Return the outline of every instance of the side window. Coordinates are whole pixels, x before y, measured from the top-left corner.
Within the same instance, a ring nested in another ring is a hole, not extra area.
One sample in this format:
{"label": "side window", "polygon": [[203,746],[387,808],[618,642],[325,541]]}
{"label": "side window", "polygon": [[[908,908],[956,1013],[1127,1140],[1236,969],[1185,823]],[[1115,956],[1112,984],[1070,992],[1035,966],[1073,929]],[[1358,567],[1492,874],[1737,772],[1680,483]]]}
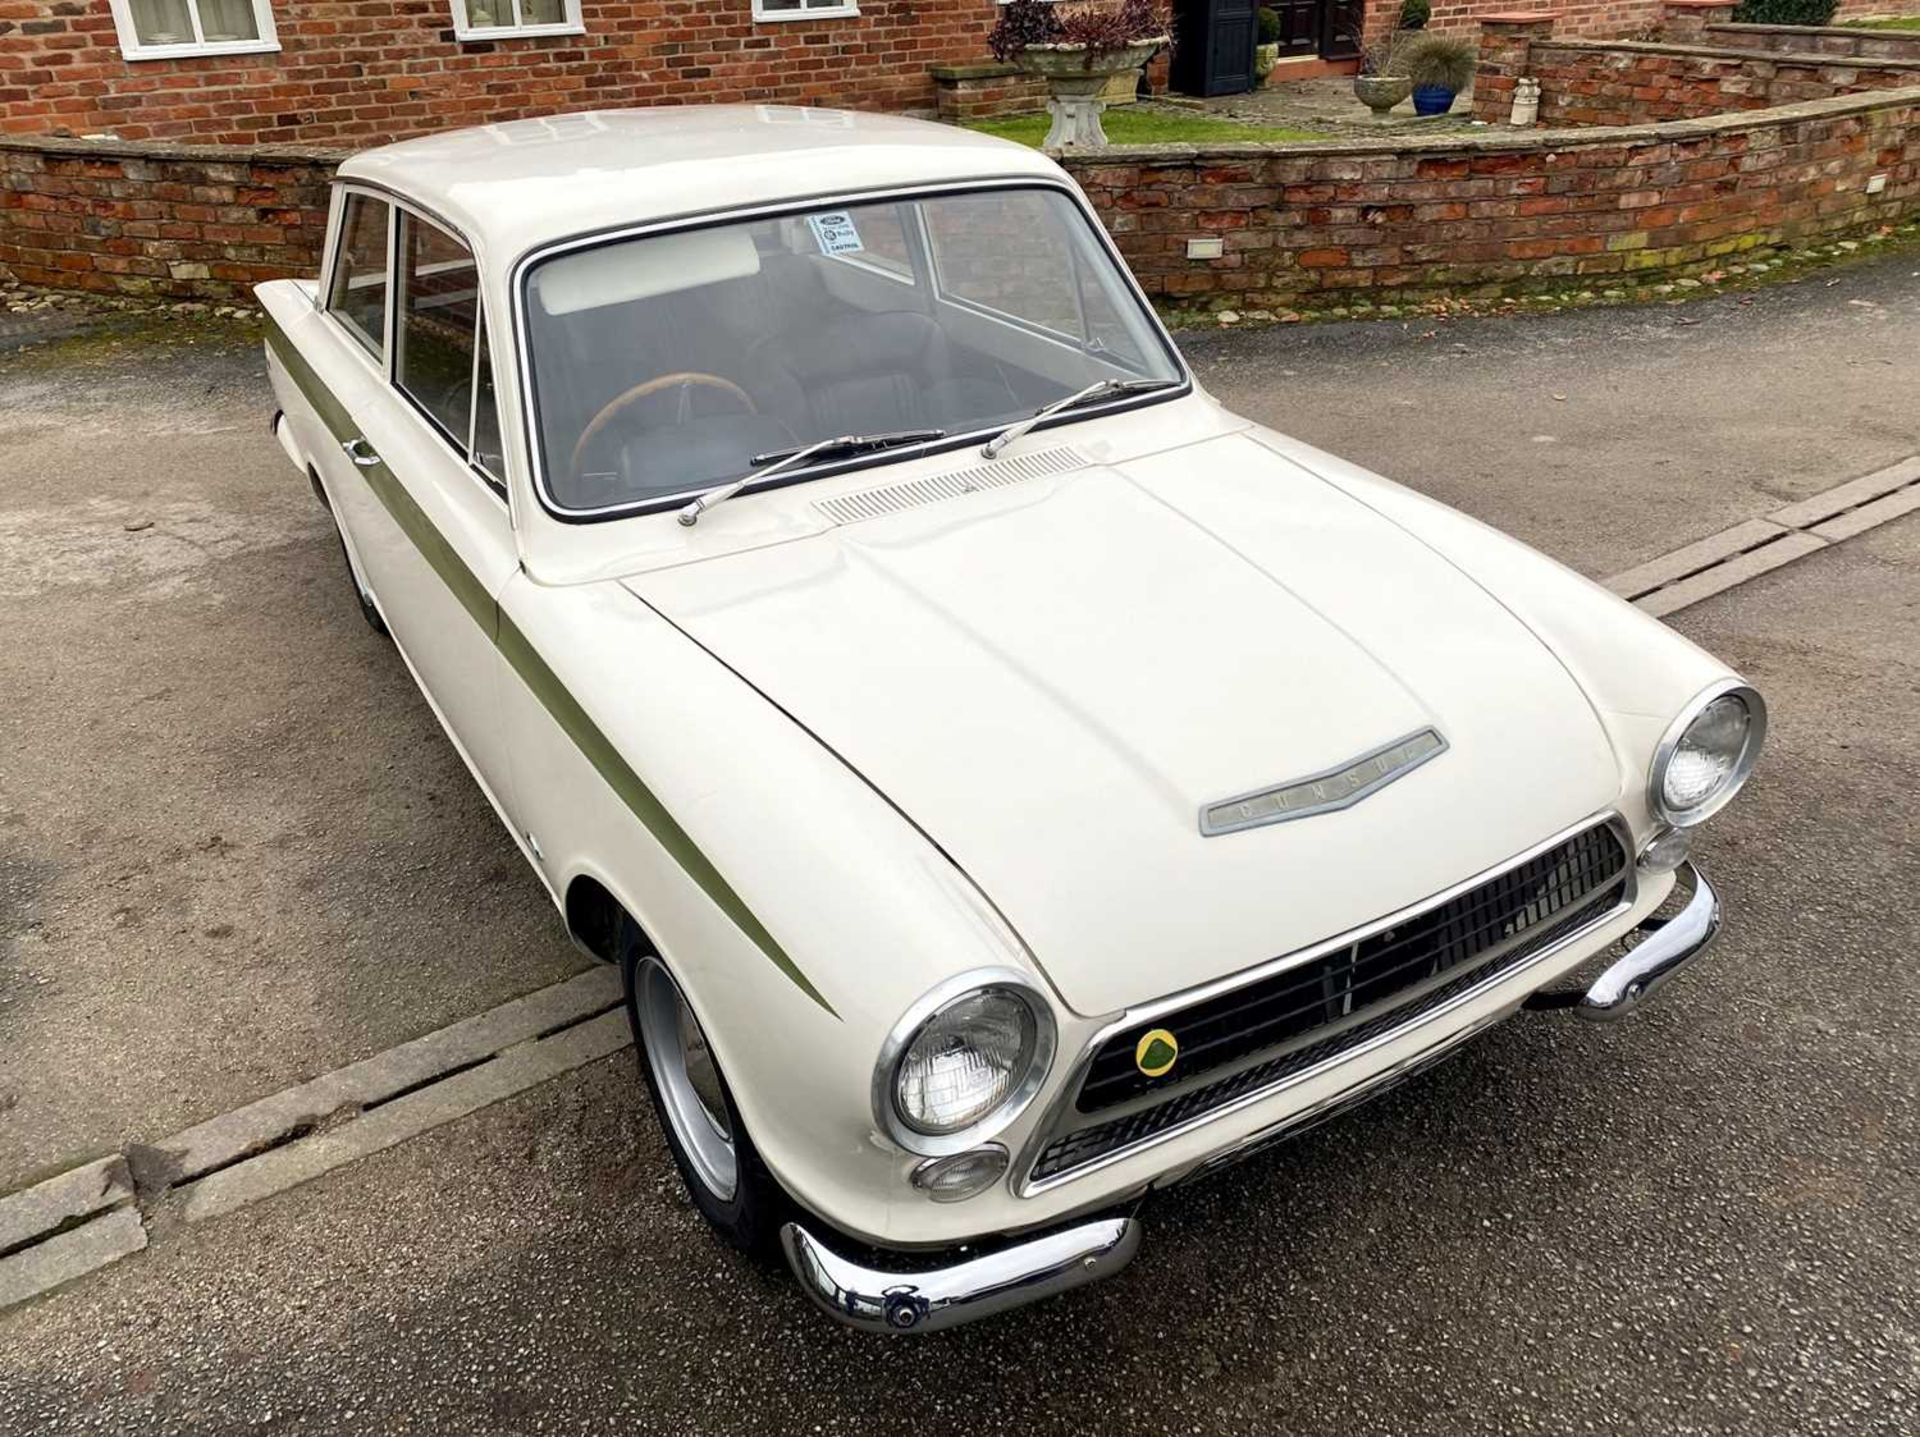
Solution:
{"label": "side window", "polygon": [[428,222],[402,211],[400,241],[401,304],[394,381],[466,454],[472,410],[479,303],[476,263],[464,244]]}
{"label": "side window", "polygon": [[504,482],[505,469],[497,400],[491,367],[484,313],[480,320],[476,362],[475,399],[471,453],[472,462],[498,484]]}
{"label": "side window", "polygon": [[385,202],[361,193],[347,194],[337,257],[328,306],[377,358],[384,355],[388,288],[387,253],[389,207]]}

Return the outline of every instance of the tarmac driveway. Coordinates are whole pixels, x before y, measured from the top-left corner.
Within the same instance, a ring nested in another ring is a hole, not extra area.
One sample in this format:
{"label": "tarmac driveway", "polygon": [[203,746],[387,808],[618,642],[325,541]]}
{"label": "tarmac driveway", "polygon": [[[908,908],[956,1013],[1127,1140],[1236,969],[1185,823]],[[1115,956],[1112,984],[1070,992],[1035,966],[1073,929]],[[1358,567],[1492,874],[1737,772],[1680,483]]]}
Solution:
{"label": "tarmac driveway", "polygon": [[[1762,774],[1702,845],[1733,919],[1716,956],[1635,1021],[1607,1030],[1539,1016],[1514,1022],[1373,1107],[1149,1210],[1144,1255],[1125,1275],[1062,1301],[930,1341],[876,1344],[822,1323],[788,1282],[720,1251],[681,1198],[625,1052],[0,1315],[0,1432],[149,1429],[814,1432],[890,1430],[1910,1432],[1920,1428],[1920,1043],[1911,895],[1920,885],[1920,517],[1907,517],[1683,612],[1673,621],[1768,690],[1776,724]],[[211,331],[193,344],[140,332],[0,360],[0,944],[0,1185],[206,1116],[563,976],[580,962],[387,646],[362,629],[319,514],[265,432],[259,360]],[[1603,575],[1920,449],[1920,285],[1897,258],[1754,299],[1524,320],[1201,335],[1187,344],[1208,385],[1236,406],[1441,496]]]}

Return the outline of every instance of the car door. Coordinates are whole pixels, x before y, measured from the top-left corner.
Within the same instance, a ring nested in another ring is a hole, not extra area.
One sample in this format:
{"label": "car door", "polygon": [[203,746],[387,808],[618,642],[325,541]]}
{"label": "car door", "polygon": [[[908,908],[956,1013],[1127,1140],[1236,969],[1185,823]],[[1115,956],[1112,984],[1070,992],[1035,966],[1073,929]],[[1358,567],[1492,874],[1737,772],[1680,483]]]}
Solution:
{"label": "car door", "polygon": [[345,431],[316,446],[328,495],[382,615],[425,694],[502,815],[512,824],[511,776],[499,720],[495,598],[518,566],[501,459],[495,395],[475,255],[452,230],[379,193],[348,188],[343,192],[333,267],[324,297],[325,340],[310,357],[321,381],[345,412]]}

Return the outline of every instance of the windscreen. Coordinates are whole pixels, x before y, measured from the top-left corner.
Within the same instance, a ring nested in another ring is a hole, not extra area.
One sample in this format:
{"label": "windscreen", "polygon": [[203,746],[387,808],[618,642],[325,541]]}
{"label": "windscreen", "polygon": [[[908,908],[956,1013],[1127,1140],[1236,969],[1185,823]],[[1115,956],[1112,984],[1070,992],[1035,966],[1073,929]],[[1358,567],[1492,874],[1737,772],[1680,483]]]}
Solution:
{"label": "windscreen", "polygon": [[536,264],[527,280],[526,321],[541,466],[549,499],[564,510],[590,512],[685,496],[739,478],[806,444],[843,435],[938,430],[954,436],[999,428],[1102,379],[1177,380],[1180,372],[1160,328],[1138,301],[1082,211],[1058,190],[1024,188],[965,192],[854,205],[683,230],[566,252]]}

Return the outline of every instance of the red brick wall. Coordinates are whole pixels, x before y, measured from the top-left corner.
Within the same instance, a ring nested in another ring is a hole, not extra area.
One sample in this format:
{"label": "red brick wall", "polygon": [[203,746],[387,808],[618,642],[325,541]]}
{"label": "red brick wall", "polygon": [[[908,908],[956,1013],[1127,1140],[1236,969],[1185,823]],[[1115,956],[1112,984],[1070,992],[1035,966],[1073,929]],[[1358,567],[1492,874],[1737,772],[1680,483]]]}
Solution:
{"label": "red brick wall", "polygon": [[[1064,161],[1094,199],[1126,257],[1149,291],[1169,301],[1275,307],[1314,299],[1585,280],[1596,288],[1706,266],[1727,255],[1870,231],[1920,212],[1920,88],[1886,94],[1814,101],[1761,115],[1737,115],[1579,137],[1531,131],[1315,146],[1227,146],[1174,158],[1144,150]],[[1217,260],[1189,260],[1184,245],[1194,235],[1222,235],[1226,253]],[[1883,192],[1869,196],[1864,183],[1876,173],[1889,176]]]}
{"label": "red brick wall", "polygon": [[[1541,83],[1540,122],[1547,125],[1631,125],[1699,117],[1874,90],[1920,86],[1920,60],[1856,60],[1708,50],[1633,43],[1562,43],[1554,41],[1531,44],[1528,73]],[[1491,121],[1506,117],[1482,112],[1480,117]]]}
{"label": "red brick wall", "polygon": [[111,132],[123,138],[180,138],[202,143],[361,143],[458,125],[587,108],[684,102],[792,101],[869,108],[934,109],[930,63],[981,61],[995,10],[992,0],[864,0],[859,17],[755,24],[749,0],[583,0],[584,36],[454,43],[449,0],[273,0],[280,54],[131,61],[123,60],[107,0],[0,0],[0,133]]}
{"label": "red brick wall", "polygon": [[1860,19],[1871,18],[1900,17],[1920,15],[1920,0],[1840,0],[1833,23],[1837,25],[1844,25]]}
{"label": "red brick wall", "polygon": [[[1437,32],[1471,34],[1489,11],[1499,12],[1539,10],[1557,17],[1555,32],[1563,36],[1616,36],[1648,32],[1659,20],[1664,0],[1568,0],[1564,3],[1528,3],[1524,0],[1509,4],[1490,3],[1486,0],[1432,0],[1432,14],[1426,29]],[[1369,44],[1385,36],[1400,12],[1400,0],[1373,0],[1367,7],[1364,28]]]}

